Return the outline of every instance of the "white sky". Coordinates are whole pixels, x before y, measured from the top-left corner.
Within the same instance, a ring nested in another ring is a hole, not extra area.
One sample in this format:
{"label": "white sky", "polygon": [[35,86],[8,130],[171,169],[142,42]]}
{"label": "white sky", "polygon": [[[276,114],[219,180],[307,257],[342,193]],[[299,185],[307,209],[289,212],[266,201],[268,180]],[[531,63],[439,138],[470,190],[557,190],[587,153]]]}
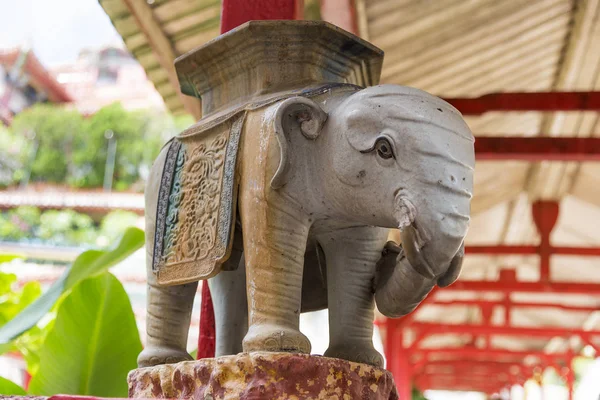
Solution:
{"label": "white sky", "polygon": [[107,17],[97,0],[0,0],[0,48],[13,47],[29,44],[37,56],[45,66],[49,66],[72,61],[76,58],[81,49],[89,47],[97,47],[122,41]]}

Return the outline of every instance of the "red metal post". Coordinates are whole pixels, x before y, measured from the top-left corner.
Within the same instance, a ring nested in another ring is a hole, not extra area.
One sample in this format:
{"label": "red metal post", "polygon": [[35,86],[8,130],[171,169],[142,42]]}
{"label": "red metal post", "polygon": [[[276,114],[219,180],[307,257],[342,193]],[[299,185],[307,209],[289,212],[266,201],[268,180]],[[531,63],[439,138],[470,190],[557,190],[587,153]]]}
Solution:
{"label": "red metal post", "polygon": [[[220,32],[224,33],[250,20],[289,20],[302,18],[303,10],[303,0],[223,0],[222,5]],[[202,284],[202,301],[200,321],[200,331],[198,343],[198,359],[210,357],[214,357],[215,353],[215,320],[213,306],[208,284],[205,280]]]}
{"label": "red metal post", "polygon": [[399,396],[399,400],[412,400],[412,381],[410,359],[410,355],[405,347],[404,342],[403,329],[398,320],[392,319],[387,319],[385,324],[386,328],[386,333],[385,337],[384,348],[387,364],[387,369],[391,372],[394,377]]}
{"label": "red metal post", "polygon": [[402,331],[400,331],[397,337],[398,345],[398,349],[394,358],[395,364],[393,375],[395,380],[399,395],[399,400],[412,400],[412,371],[409,354],[404,344],[404,335]]}
{"label": "red metal post", "polygon": [[446,100],[460,111],[463,115],[479,115],[489,111],[501,111],[505,112],[510,111],[569,111],[600,110],[600,92],[536,92],[532,93],[503,93],[489,94],[476,98],[451,98]]}
{"label": "red metal post", "polygon": [[540,282],[546,282],[550,281],[550,257],[552,253],[550,242],[550,235],[557,221],[559,213],[559,203],[555,201],[538,201],[532,204],[532,211],[533,219],[540,236],[539,254],[540,256]]}
{"label": "red metal post", "polygon": [[574,398],[575,372],[574,374],[573,365],[573,358],[571,357],[568,361],[567,365],[567,369],[565,378],[565,382],[567,387],[568,393],[568,398],[569,400],[573,400]]}
{"label": "red metal post", "polygon": [[216,337],[215,332],[216,331],[213,305],[209,287],[207,282],[205,280],[202,284],[202,295],[201,310],[198,342],[197,359],[210,358],[215,356]]}
{"label": "red metal post", "polygon": [[528,161],[600,161],[600,138],[551,137],[514,137],[480,136],[475,139],[475,153],[477,161],[501,161],[505,160]]}
{"label": "red metal post", "polygon": [[222,4],[221,25],[221,33],[224,33],[250,20],[284,20],[301,19],[303,15],[303,0],[224,0]]}

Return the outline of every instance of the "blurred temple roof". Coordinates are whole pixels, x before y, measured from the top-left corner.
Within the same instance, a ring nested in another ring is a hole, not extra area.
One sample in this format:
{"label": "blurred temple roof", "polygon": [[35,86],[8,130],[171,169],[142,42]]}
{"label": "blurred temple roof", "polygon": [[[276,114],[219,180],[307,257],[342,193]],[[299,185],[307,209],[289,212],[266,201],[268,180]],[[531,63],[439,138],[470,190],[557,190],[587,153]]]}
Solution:
{"label": "blurred temple roof", "polygon": [[46,69],[31,50],[24,48],[14,48],[12,49],[0,49],[0,122],[8,125],[12,121],[12,117],[23,109],[37,102],[68,103],[74,100],[65,89]]}

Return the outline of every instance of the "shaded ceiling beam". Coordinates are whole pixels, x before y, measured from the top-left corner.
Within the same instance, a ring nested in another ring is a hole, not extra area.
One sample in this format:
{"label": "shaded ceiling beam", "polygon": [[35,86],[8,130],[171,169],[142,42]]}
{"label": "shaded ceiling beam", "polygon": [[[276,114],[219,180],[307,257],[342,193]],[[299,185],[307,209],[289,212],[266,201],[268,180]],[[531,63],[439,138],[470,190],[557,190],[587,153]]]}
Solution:
{"label": "shaded ceiling beam", "polygon": [[489,94],[476,98],[449,98],[445,100],[454,106],[464,115],[480,115],[487,112],[494,111],[506,112],[513,111],[519,112],[532,111],[548,112],[557,111],[600,111],[600,92],[533,92],[531,93],[501,93]]}
{"label": "shaded ceiling beam", "polygon": [[159,62],[160,66],[166,71],[170,83],[177,93],[187,112],[197,119],[201,118],[201,104],[199,100],[193,97],[187,96],[181,93],[179,84],[174,65],[174,61],[177,55],[170,41],[161,27],[154,17],[152,9],[145,0],[123,0],[123,2],[128,9],[140,30],[142,31]]}
{"label": "shaded ceiling beam", "polygon": [[541,282],[503,281],[465,281],[459,281],[443,289],[446,291],[463,291],[486,292],[509,293],[517,292],[528,293],[544,293],[567,294],[580,294],[596,296],[600,296],[600,283],[552,282],[543,283]]}
{"label": "shaded ceiling beam", "polygon": [[[554,308],[566,311],[581,312],[591,312],[600,311],[600,306],[595,307],[593,306],[576,306],[554,303],[519,302],[514,302],[509,303],[511,308]],[[430,305],[449,306],[466,306],[489,307],[494,307],[498,306],[502,307],[506,306],[502,300],[498,302],[485,300],[473,299],[471,300],[450,300],[446,301],[440,300],[434,300]]]}
{"label": "shaded ceiling beam", "polygon": [[501,358],[512,358],[516,361],[522,362],[523,359],[527,357],[534,357],[545,360],[554,360],[567,356],[560,354],[550,354],[539,351],[516,351],[505,349],[490,348],[486,349],[457,347],[453,347],[449,348],[436,348],[418,349],[410,353],[427,357],[432,355],[445,357],[450,356],[456,356],[478,358],[489,357],[493,358],[493,361],[497,361]]}
{"label": "shaded ceiling beam", "polygon": [[[466,254],[483,255],[539,255],[539,246],[531,245],[472,245],[464,247]],[[600,256],[600,247],[585,247],[563,246],[550,246],[551,255],[564,255],[587,256]]]}
{"label": "shaded ceiling beam", "polygon": [[579,328],[553,327],[540,327],[536,328],[530,327],[501,326],[489,325],[459,324],[445,324],[418,322],[415,322],[410,326],[417,329],[427,329],[427,334],[464,334],[481,335],[488,334],[493,335],[516,336],[524,336],[545,338],[557,336],[563,337],[578,336],[583,335],[589,337],[596,336],[600,336],[600,331],[594,330],[586,330]]}
{"label": "shaded ceiling beam", "polygon": [[477,161],[503,161],[507,160],[524,161],[596,161],[600,161],[600,138],[558,137],[513,137],[481,136],[476,138],[475,145],[475,152]]}
{"label": "shaded ceiling beam", "polygon": [[221,23],[220,32],[224,33],[242,24],[251,20],[288,20],[301,19],[303,15],[303,0],[224,0],[222,4]]}

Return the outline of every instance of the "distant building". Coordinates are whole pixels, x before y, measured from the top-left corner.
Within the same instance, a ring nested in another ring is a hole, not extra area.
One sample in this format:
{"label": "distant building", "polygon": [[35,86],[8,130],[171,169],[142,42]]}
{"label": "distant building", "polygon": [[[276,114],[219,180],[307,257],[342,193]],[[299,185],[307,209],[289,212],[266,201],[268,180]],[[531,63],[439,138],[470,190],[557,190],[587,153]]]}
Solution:
{"label": "distant building", "polygon": [[155,109],[164,110],[165,106],[161,96],[147,78],[144,70],[132,56],[125,50],[116,46],[111,46],[98,49],[88,49],[81,52],[78,58],[74,63],[66,64],[52,68],[52,73],[74,99],[76,108],[84,114],[91,114],[106,105],[119,101],[127,109]]}
{"label": "distant building", "polygon": [[42,65],[32,51],[25,49],[10,49],[8,50],[0,50],[0,122],[6,125],[10,124],[14,116],[26,108],[37,102],[68,103],[74,100],[65,89]]}

